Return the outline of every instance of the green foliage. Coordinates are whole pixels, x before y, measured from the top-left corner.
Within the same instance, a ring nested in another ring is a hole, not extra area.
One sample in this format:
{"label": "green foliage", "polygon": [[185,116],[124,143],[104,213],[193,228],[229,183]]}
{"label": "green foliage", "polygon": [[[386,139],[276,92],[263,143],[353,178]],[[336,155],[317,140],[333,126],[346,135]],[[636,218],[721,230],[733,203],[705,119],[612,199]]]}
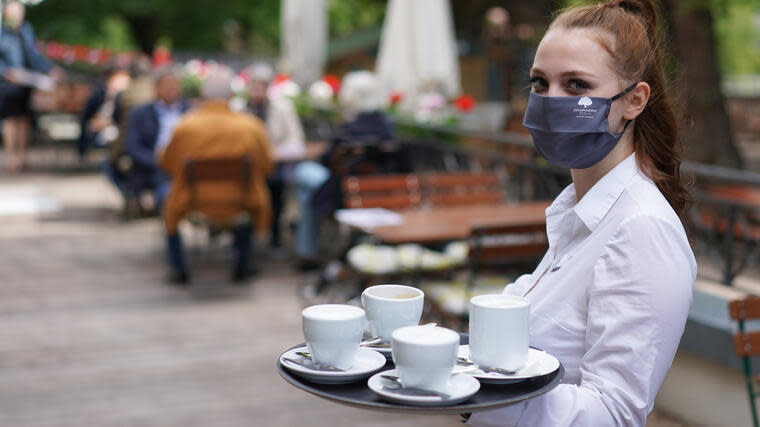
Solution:
{"label": "green foliage", "polygon": [[387,4],[383,2],[375,0],[328,0],[328,13],[331,36],[344,37],[358,30],[364,29],[380,25],[382,22]]}
{"label": "green foliage", "polygon": [[760,16],[760,8],[757,2],[741,1],[732,4],[726,8],[724,13],[716,15],[716,32],[718,40],[720,62],[723,73],[729,75],[760,74],[760,29],[756,23]]}
{"label": "green foliage", "polygon": [[[176,49],[216,51],[223,50],[225,46],[225,28],[230,28],[230,23],[235,21],[243,30],[242,38],[247,50],[266,55],[275,54],[279,48],[280,34],[280,12],[281,0],[222,0],[214,2],[203,0],[46,0],[39,5],[28,8],[28,18],[35,26],[41,39],[52,39],[71,44],[82,44],[120,50],[140,48],[148,49],[160,41]],[[375,0],[327,0],[331,35],[341,37],[358,30],[379,25],[382,21],[387,2]]]}

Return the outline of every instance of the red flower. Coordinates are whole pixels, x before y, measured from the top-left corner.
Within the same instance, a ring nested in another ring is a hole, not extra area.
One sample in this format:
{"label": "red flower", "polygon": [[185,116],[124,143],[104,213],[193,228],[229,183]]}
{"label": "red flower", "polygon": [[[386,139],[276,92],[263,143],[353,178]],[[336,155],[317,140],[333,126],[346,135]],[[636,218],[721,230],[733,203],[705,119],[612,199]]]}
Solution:
{"label": "red flower", "polygon": [[332,89],[334,94],[337,95],[340,89],[341,84],[340,80],[337,76],[330,74],[328,74],[323,77],[323,81],[329,84],[330,85]]}
{"label": "red flower", "polygon": [[403,95],[401,92],[397,91],[393,91],[390,95],[390,99],[391,105],[396,105],[403,99]]}
{"label": "red flower", "polygon": [[276,84],[282,83],[290,80],[290,76],[286,74],[284,74],[280,73],[282,74],[277,74],[274,78],[273,82]]}
{"label": "red flower", "polygon": [[469,95],[463,94],[453,100],[453,103],[459,111],[465,113],[469,112],[475,108],[476,102],[474,98]]}

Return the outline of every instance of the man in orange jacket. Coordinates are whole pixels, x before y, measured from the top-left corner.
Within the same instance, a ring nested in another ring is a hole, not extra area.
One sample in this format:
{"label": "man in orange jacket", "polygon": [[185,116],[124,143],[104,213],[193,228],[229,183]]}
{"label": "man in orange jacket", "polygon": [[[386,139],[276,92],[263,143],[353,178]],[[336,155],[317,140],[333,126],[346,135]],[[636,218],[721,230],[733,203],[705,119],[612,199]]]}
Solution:
{"label": "man in orange jacket", "polygon": [[[190,159],[207,159],[246,156],[250,159],[251,169],[249,198],[247,206],[257,233],[262,233],[268,230],[271,214],[270,200],[266,179],[273,167],[266,129],[261,121],[252,116],[231,111],[227,105],[232,92],[230,86],[232,73],[222,70],[207,78],[200,91],[205,101],[194,111],[186,115],[175,129],[172,138],[160,157],[160,165],[172,178],[171,188],[163,209],[163,216],[166,226],[170,272],[169,281],[181,284],[187,283],[189,279],[178,228],[179,222],[190,211],[190,191],[185,175],[185,163]],[[224,199],[234,202],[239,195],[238,188],[230,188],[227,182],[211,182],[197,188],[198,200],[214,199],[214,206],[197,206],[199,210],[212,220],[221,222],[228,221],[240,212],[232,203],[224,205]],[[237,258],[232,277],[235,282],[243,281],[251,272],[249,262],[252,252],[252,225],[237,225],[234,232],[234,244]]]}

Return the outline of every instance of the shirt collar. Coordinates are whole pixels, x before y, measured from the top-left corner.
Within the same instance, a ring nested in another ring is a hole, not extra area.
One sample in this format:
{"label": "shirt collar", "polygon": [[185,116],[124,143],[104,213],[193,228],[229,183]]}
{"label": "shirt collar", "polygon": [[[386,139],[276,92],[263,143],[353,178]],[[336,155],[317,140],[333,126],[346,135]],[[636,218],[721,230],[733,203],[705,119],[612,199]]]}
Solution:
{"label": "shirt collar", "polygon": [[624,190],[630,180],[638,171],[635,154],[631,154],[600,179],[573,208],[576,214],[583,222],[589,230],[593,231],[607,214]]}
{"label": "shirt collar", "polygon": [[156,110],[160,112],[172,112],[179,111],[181,105],[179,101],[176,102],[172,104],[166,104],[164,101],[158,100],[154,103]]}
{"label": "shirt collar", "polygon": [[547,224],[547,234],[554,235],[558,232],[565,214],[571,211],[580,219],[589,231],[593,231],[607,214],[615,202],[619,197],[632,177],[639,171],[635,158],[635,154],[631,154],[601,178],[585,195],[578,203],[573,183],[567,186],[546,210]]}

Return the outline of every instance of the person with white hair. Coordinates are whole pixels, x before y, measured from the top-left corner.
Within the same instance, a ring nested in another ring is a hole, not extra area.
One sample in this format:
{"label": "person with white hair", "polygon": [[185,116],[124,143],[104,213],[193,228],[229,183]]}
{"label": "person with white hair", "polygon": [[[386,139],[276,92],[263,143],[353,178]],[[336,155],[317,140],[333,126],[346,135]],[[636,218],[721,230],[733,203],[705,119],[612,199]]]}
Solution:
{"label": "person with white hair", "polygon": [[341,198],[340,194],[334,194],[340,186],[331,186],[327,181],[333,175],[333,183],[338,177],[326,166],[333,164],[337,146],[346,141],[360,141],[370,147],[393,138],[392,124],[383,111],[388,105],[388,99],[376,75],[368,71],[354,71],[344,77],[339,95],[339,102],[342,114],[347,121],[339,131],[330,149],[323,157],[322,164],[315,162],[304,162],[296,168],[295,175],[298,191],[297,198],[299,203],[301,216],[297,227],[296,250],[302,269],[310,269],[319,267],[318,252],[319,219],[314,207],[314,195],[324,186],[326,191],[320,192],[328,202],[319,205],[328,205],[325,210],[331,211],[337,209],[334,202]]}
{"label": "person with white hair", "polygon": [[[260,119],[265,123],[272,150],[277,157],[286,157],[290,154],[302,152],[305,146],[303,128],[291,101],[284,97],[272,99],[266,95],[274,75],[272,68],[264,63],[257,63],[249,67],[250,80],[248,86],[248,111]],[[289,174],[287,165],[278,165],[268,181],[272,204],[272,220],[270,238],[270,246],[274,249],[279,249],[281,244],[280,231],[280,217],[282,211],[286,178]]]}
{"label": "person with white hair", "polygon": [[368,71],[356,71],[347,74],[344,78],[339,96],[339,103],[343,116],[347,121],[343,129],[343,134],[347,137],[373,137],[379,140],[392,139],[392,125],[383,111],[388,107],[388,97],[376,75]]}
{"label": "person with white hair", "polygon": [[[168,255],[170,267],[169,280],[175,283],[184,284],[189,280],[188,270],[184,258],[178,226],[180,221],[191,210],[189,185],[185,177],[185,166],[188,160],[240,157],[247,157],[251,164],[248,197],[244,208],[251,216],[253,224],[249,223],[236,226],[234,232],[235,263],[232,274],[232,281],[243,283],[253,272],[249,264],[253,251],[252,238],[253,228],[259,234],[268,230],[271,213],[270,203],[266,180],[272,169],[272,163],[267,132],[261,121],[247,114],[233,112],[230,107],[232,71],[220,67],[203,82],[200,93],[204,100],[196,110],[186,115],[177,126],[160,159],[161,167],[172,177],[172,185],[164,206],[163,214],[167,235]],[[206,182],[194,190],[197,202],[194,207],[214,222],[229,222],[240,213],[238,188],[231,188],[227,182]],[[204,205],[206,200],[214,200],[213,206]]]}

